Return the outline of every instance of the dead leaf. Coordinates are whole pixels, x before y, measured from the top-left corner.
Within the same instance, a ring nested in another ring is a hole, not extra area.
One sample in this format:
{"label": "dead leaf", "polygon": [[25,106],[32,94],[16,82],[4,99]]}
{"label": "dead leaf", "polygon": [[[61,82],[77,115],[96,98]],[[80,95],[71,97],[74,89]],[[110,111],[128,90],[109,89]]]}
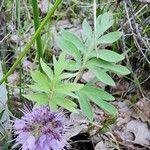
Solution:
{"label": "dead leaf", "polygon": [[65,135],[65,138],[67,139],[71,139],[70,138],[75,136],[79,134],[80,133],[85,131],[86,128],[87,130],[87,124],[86,126],[87,120],[82,112],[83,111],[78,110],[77,112],[74,112],[70,114],[70,120],[68,121],[69,123],[67,124],[70,124],[69,130],[71,131],[69,133],[68,131]]}
{"label": "dead leaf", "polygon": [[143,98],[144,99],[142,99],[136,103],[136,106],[139,108],[138,115],[143,122],[150,121],[150,101],[147,101],[147,100]]}
{"label": "dead leaf", "polygon": [[110,150],[112,149],[108,148],[106,144],[105,145],[102,141],[100,142],[95,146],[95,150]]}
{"label": "dead leaf", "polygon": [[133,142],[141,145],[150,145],[150,129],[149,129],[147,124],[137,120],[134,120],[130,121],[127,125],[127,132],[129,132],[135,135],[133,136],[135,137]]}
{"label": "dead leaf", "polygon": [[34,68],[34,66],[32,62],[26,59],[24,59],[23,62],[23,68],[25,71],[29,71]]}
{"label": "dead leaf", "polygon": [[12,42],[17,43],[19,40],[19,35],[17,33],[13,33],[10,38]]}
{"label": "dead leaf", "polygon": [[88,122],[85,116],[81,110],[76,111],[78,112],[74,112],[70,114],[70,118],[74,123],[83,124]]}
{"label": "dead leaf", "polygon": [[112,87],[111,86],[112,92],[114,95],[121,95],[125,92],[126,92],[129,86],[129,83],[125,80],[122,78],[120,78],[116,84],[116,86]]}
{"label": "dead leaf", "polygon": [[117,102],[114,104],[118,105],[119,117],[118,115],[117,122],[117,126],[122,126],[124,124],[128,123],[130,121],[130,117],[132,113],[130,109],[129,110],[129,105],[128,101],[125,101],[121,102]]}
{"label": "dead leaf", "polygon": [[15,71],[13,71],[15,72],[8,77],[8,82],[14,85],[17,85],[19,82],[19,76],[17,72]]}
{"label": "dead leaf", "polygon": [[79,134],[83,129],[83,127],[78,125],[77,127],[76,125],[72,124],[72,125],[69,129],[70,132],[65,133],[65,135],[64,135],[66,139],[69,139]]}
{"label": "dead leaf", "polygon": [[40,0],[40,1],[39,5],[38,5],[40,9],[43,14],[46,14],[49,8],[49,0]]}

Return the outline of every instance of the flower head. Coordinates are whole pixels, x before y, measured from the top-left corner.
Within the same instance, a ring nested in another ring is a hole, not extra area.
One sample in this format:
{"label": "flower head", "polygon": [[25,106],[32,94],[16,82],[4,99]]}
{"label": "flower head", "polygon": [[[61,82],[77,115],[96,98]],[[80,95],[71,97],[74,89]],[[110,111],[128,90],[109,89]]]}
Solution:
{"label": "flower head", "polygon": [[66,118],[63,112],[54,112],[50,111],[49,107],[45,106],[42,106],[38,108],[35,108],[31,111],[24,111],[24,116],[20,119],[16,119],[14,124],[13,127],[15,131],[16,136],[17,135],[15,147],[17,145],[22,145],[22,150],[63,150],[66,145],[68,145],[67,141],[64,136],[66,131],[67,131],[68,127],[65,123]]}

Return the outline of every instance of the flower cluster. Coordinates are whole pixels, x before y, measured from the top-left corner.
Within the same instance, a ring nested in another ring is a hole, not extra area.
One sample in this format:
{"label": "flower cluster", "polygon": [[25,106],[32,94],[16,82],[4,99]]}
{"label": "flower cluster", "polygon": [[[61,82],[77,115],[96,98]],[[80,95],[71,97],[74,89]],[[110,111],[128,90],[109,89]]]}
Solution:
{"label": "flower cluster", "polygon": [[51,112],[48,106],[42,106],[38,108],[35,108],[31,111],[24,111],[24,116],[20,119],[16,119],[14,124],[13,127],[15,131],[14,131],[17,136],[16,139],[16,144],[13,146],[15,147],[19,145],[21,145],[22,150],[63,150],[66,145],[68,145],[67,141],[64,136],[67,129],[67,125],[65,123],[66,118],[63,112]]}

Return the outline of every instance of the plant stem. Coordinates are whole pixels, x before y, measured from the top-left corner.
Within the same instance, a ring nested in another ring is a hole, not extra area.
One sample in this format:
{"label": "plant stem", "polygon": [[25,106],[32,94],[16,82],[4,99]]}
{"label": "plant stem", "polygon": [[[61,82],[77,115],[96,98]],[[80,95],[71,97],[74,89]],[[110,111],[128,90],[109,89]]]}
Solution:
{"label": "plant stem", "polygon": [[[97,42],[96,31],[97,33],[96,28],[97,28],[96,25],[96,0],[93,0],[93,16],[94,20],[93,18],[94,26],[94,48],[97,54]],[[97,58],[98,58],[98,57],[97,56]]]}
{"label": "plant stem", "polygon": [[89,53],[90,52],[88,52],[84,54],[83,57],[81,68],[79,70],[77,75],[74,80],[75,83],[79,82],[78,81],[82,76],[84,72],[85,65],[88,59]]}
{"label": "plant stem", "polygon": [[20,27],[20,0],[16,0],[16,16],[17,26]]}
{"label": "plant stem", "polygon": [[20,62],[22,59],[27,53],[31,47],[32,45],[35,41],[38,36],[46,23],[48,22],[50,18],[54,13],[54,12],[57,8],[59,4],[60,4],[62,0],[56,0],[55,4],[53,6],[50,11],[49,11],[47,15],[41,23],[38,29],[37,29],[35,33],[32,37],[29,42],[23,50],[21,54],[20,54],[18,58],[14,64],[6,74],[0,81],[0,85],[1,84],[5,81],[6,81],[7,77],[13,72],[16,67]]}
{"label": "plant stem", "polygon": [[[39,12],[37,0],[31,0],[32,7],[33,11],[34,25],[34,26],[36,32],[38,28],[39,28],[40,24]],[[40,33],[36,39],[37,53],[38,55],[39,67],[41,70],[40,61],[40,57],[41,59],[43,54],[42,49],[42,44],[41,35]]]}
{"label": "plant stem", "polygon": [[81,77],[83,72],[83,69],[81,68],[78,73],[74,80],[74,81],[76,84]]}
{"label": "plant stem", "polygon": [[[21,31],[20,33],[21,29],[20,31],[21,27],[20,17],[21,19],[20,15],[21,13],[20,9],[21,11],[20,6],[20,0],[16,0],[16,14],[17,28],[19,39],[21,38]],[[19,92],[19,96],[21,101],[23,102],[22,99],[22,64],[20,61],[19,66],[19,87],[20,85]],[[16,48],[18,48],[21,53],[20,41],[20,39],[17,43]]]}

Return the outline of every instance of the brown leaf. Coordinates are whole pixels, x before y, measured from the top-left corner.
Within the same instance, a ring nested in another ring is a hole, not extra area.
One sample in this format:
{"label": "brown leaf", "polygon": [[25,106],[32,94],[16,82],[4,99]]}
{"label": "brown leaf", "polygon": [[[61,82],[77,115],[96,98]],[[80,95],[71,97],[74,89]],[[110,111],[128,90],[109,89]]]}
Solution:
{"label": "brown leaf", "polygon": [[147,124],[137,120],[134,120],[130,121],[127,125],[127,132],[134,134],[134,138],[135,137],[133,141],[135,143],[142,145],[150,145],[150,129],[149,129]]}
{"label": "brown leaf", "polygon": [[49,7],[49,0],[40,0],[39,7],[42,13],[45,14],[49,11],[47,10],[51,8],[48,8],[52,6],[50,5]]}
{"label": "brown leaf", "polygon": [[143,98],[144,99],[142,99],[136,103],[136,105],[139,109],[138,114],[140,118],[143,122],[148,121],[150,121],[150,101],[147,101],[147,100]]}
{"label": "brown leaf", "polygon": [[95,147],[95,150],[110,150],[103,142],[99,142]]}

